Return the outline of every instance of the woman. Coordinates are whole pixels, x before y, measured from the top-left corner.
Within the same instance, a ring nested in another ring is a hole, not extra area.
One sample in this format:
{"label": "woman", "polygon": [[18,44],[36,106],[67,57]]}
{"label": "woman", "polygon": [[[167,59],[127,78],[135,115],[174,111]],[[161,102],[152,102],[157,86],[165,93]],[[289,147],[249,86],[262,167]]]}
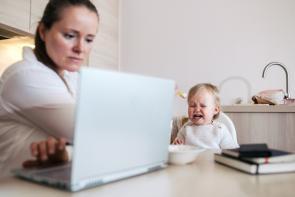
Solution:
{"label": "woman", "polygon": [[[60,151],[64,149],[65,140],[71,142],[73,133],[73,114],[76,97],[76,86],[78,77],[77,72],[82,64],[87,59],[98,28],[99,15],[94,5],[88,0],[50,0],[46,7],[42,18],[37,28],[35,39],[35,49],[28,48],[24,48],[23,55],[23,60],[12,65],[4,72],[1,78],[0,85],[0,168],[2,177],[7,175],[12,168],[20,167],[22,162],[30,156],[29,148],[31,144],[32,155],[36,156],[40,156],[42,160],[46,160],[46,154],[40,155],[47,149],[49,153],[54,152],[53,144],[59,145]],[[46,139],[48,137],[47,143],[34,144],[34,142]],[[48,138],[50,136],[63,139],[58,142],[53,138]]]}

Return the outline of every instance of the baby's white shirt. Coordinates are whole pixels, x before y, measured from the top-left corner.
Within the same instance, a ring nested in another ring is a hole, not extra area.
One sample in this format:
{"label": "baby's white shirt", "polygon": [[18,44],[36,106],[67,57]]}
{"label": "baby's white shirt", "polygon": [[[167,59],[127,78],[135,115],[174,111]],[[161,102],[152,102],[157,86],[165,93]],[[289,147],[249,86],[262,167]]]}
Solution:
{"label": "baby's white shirt", "polygon": [[180,130],[177,136],[177,138],[183,140],[186,145],[192,145],[202,149],[216,149],[214,150],[222,149],[226,149],[237,148],[238,146],[234,141],[232,136],[226,126],[222,123],[214,121],[213,123],[205,125],[193,125],[191,121],[188,121]]}

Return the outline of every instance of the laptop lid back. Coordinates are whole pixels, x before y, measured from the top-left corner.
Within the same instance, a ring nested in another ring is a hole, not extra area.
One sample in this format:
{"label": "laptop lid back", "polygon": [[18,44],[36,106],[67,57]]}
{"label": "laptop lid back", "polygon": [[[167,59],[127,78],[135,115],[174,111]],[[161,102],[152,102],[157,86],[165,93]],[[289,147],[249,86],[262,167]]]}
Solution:
{"label": "laptop lid back", "polygon": [[170,125],[174,95],[174,82],[170,80],[124,73],[102,70],[91,68],[81,68],[79,94],[76,115],[76,123],[74,141],[74,150],[72,172],[72,184],[76,184],[84,180],[97,180],[111,174],[121,173],[129,170],[151,166],[166,162],[167,158],[170,133]]}

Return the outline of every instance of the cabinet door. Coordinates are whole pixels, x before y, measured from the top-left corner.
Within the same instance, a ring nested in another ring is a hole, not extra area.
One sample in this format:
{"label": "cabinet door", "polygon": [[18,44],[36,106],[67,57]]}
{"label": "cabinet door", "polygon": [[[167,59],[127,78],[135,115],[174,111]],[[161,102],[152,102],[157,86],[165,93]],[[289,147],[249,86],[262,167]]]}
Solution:
{"label": "cabinet door", "polygon": [[0,13],[0,23],[2,23],[11,27],[22,30],[27,32],[29,31],[30,9],[30,0],[1,0]]}
{"label": "cabinet door", "polygon": [[93,67],[97,67],[115,70],[118,70],[118,14],[119,0],[93,0],[93,2],[97,8],[100,15],[99,27],[97,35],[90,55],[88,64]]}
{"label": "cabinet door", "polygon": [[295,131],[295,113],[229,113],[225,113],[231,118],[235,125],[237,133],[238,141],[240,144],[249,143],[267,143],[269,147],[294,152],[295,150]]}
{"label": "cabinet door", "polygon": [[30,28],[30,33],[35,34],[36,28],[38,24],[39,20],[40,21],[43,14],[44,9],[48,2],[48,0],[31,0],[31,11]]}

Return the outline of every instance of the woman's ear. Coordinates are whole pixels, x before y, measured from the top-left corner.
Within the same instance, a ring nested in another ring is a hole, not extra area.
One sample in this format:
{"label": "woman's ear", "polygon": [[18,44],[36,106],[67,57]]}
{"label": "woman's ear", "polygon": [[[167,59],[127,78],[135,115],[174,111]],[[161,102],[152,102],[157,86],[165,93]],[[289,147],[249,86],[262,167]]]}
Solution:
{"label": "woman's ear", "polygon": [[43,23],[40,23],[38,26],[38,32],[40,36],[40,37],[42,40],[43,42],[45,39],[46,29]]}

